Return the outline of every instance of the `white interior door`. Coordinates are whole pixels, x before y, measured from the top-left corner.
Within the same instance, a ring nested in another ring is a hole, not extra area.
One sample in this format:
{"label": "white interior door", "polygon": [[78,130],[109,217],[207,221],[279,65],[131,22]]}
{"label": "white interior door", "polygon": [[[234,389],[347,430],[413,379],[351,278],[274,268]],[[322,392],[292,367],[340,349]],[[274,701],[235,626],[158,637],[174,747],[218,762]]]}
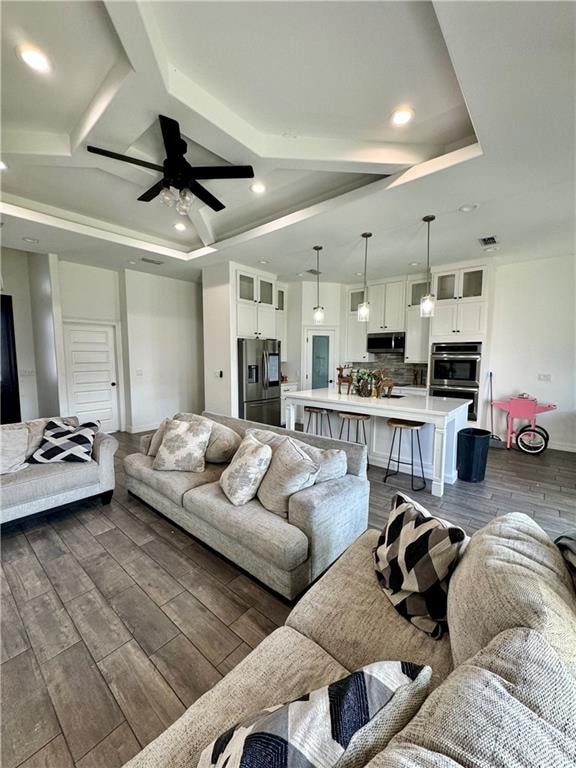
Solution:
{"label": "white interior door", "polygon": [[68,401],[70,414],[77,416],[81,423],[95,420],[100,421],[102,432],[113,432],[119,429],[117,362],[115,339],[115,330],[113,325],[65,323],[64,336]]}
{"label": "white interior door", "polygon": [[306,389],[312,389],[327,388],[334,382],[336,375],[334,352],[335,348],[335,329],[322,329],[306,330]]}

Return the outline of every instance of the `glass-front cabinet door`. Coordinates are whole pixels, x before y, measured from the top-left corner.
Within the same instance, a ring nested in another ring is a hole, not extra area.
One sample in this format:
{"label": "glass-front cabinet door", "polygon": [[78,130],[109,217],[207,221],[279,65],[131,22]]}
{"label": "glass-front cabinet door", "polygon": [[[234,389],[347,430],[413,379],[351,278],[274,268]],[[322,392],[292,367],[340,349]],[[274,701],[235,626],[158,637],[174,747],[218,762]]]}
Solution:
{"label": "glass-front cabinet door", "polygon": [[458,298],[458,272],[455,271],[437,273],[434,277],[434,291],[437,301],[452,301]]}
{"label": "glass-front cabinet door", "polygon": [[276,309],[279,311],[284,311],[285,309],[285,293],[284,289],[279,288],[277,291],[277,300]]}
{"label": "glass-front cabinet door", "polygon": [[363,288],[359,290],[353,290],[349,292],[349,312],[356,313],[359,305],[364,301],[364,293]]}
{"label": "glass-front cabinet door", "polygon": [[259,302],[265,305],[274,306],[274,283],[268,279],[258,278],[259,296]]}
{"label": "glass-front cabinet door", "polygon": [[238,301],[249,302],[256,302],[256,276],[248,273],[238,272],[237,275],[237,297]]}
{"label": "glass-front cabinet door", "polygon": [[408,308],[413,307],[419,307],[421,299],[428,293],[428,282],[424,280],[420,280],[409,283],[408,294]]}
{"label": "glass-front cabinet door", "polygon": [[461,283],[459,297],[460,299],[479,298],[483,296],[484,288],[484,270],[481,268],[472,268],[470,269],[463,269],[461,272]]}

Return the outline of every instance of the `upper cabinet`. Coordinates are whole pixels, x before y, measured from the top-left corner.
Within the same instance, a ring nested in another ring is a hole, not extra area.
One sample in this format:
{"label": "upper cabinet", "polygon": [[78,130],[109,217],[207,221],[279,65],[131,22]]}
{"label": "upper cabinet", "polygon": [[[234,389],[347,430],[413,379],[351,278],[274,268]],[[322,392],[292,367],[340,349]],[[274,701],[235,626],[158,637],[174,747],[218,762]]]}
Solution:
{"label": "upper cabinet", "polygon": [[423,297],[427,295],[428,291],[428,282],[424,279],[408,280],[406,293],[407,303],[407,307],[408,309],[420,306],[420,302]]}
{"label": "upper cabinet", "polygon": [[277,288],[276,297],[276,336],[281,345],[281,362],[287,362],[287,300],[288,286],[279,284]]}
{"label": "upper cabinet", "polygon": [[272,276],[254,271],[241,269],[237,271],[236,278],[237,337],[253,338],[276,338],[276,283]]}
{"label": "upper cabinet", "polygon": [[483,337],[486,331],[487,313],[487,268],[474,266],[460,269],[440,271],[433,274],[433,293],[436,297],[436,308],[431,323],[431,336],[436,339],[441,338],[453,338],[453,334],[465,334],[467,341]]}
{"label": "upper cabinet", "polygon": [[405,283],[403,280],[368,286],[368,297],[370,304],[370,317],[368,325],[368,333],[393,332],[400,332],[405,330]]}
{"label": "upper cabinet", "polygon": [[262,275],[256,272],[240,270],[237,273],[237,289],[236,298],[238,302],[263,304],[271,307],[275,307],[275,282],[271,277]]}

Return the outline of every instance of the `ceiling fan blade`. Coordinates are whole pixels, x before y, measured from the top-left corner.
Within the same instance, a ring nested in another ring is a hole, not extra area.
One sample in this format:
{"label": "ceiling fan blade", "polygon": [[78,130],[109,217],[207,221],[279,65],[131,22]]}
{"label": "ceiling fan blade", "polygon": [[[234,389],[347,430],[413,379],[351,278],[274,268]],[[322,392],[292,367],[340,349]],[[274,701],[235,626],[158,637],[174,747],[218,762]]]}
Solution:
{"label": "ceiling fan blade", "polygon": [[231,166],[208,166],[206,167],[192,166],[190,172],[191,179],[229,179],[254,178],[254,171],[252,166],[229,165]]}
{"label": "ceiling fan blade", "polygon": [[138,197],[138,201],[148,202],[158,196],[164,187],[164,180],[161,180],[155,184]]}
{"label": "ceiling fan blade", "polygon": [[87,151],[96,154],[136,165],[163,173],[164,171],[162,166],[151,163],[135,158],[96,147],[92,146],[87,146]]}
{"label": "ceiling fan blade", "polygon": [[188,185],[188,187],[192,193],[196,197],[215,211],[217,212],[222,210],[226,207],[218,199],[196,181],[191,180]]}
{"label": "ceiling fan blade", "polygon": [[159,114],[159,119],[167,158],[171,159],[185,155],[188,146],[181,136],[179,124],[176,120]]}

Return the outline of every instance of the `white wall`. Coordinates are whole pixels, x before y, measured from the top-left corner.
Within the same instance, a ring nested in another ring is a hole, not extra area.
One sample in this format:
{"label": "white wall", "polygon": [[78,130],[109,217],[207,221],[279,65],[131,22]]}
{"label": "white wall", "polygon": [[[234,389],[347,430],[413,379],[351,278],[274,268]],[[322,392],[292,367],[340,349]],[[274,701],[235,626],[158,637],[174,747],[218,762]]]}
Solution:
{"label": "white wall", "polygon": [[[571,256],[497,266],[496,270],[490,366],[494,373],[494,394],[496,399],[523,392],[527,392],[543,401],[557,404],[559,410],[538,416],[540,422],[550,433],[552,448],[576,451],[576,378],[575,259]],[[504,419],[499,414],[497,426],[502,434]],[[538,381],[538,374],[550,375],[550,381]]]}
{"label": "white wall", "polygon": [[1,253],[1,270],[4,293],[12,296],[20,397],[21,415],[22,420],[38,418],[38,404],[35,355],[31,307],[28,262],[28,254],[24,251],[2,248]]}
{"label": "white wall", "polygon": [[73,319],[107,321],[114,322],[120,320],[119,279],[118,271],[65,261],[59,261],[60,294],[62,315],[64,319]]}
{"label": "white wall", "polygon": [[49,417],[60,414],[60,405],[58,379],[57,348],[58,344],[57,335],[62,330],[56,328],[53,304],[53,289],[51,273],[50,256],[43,254],[29,254],[28,259],[30,285],[31,315],[35,349],[36,374],[38,397],[38,416]]}
{"label": "white wall", "polygon": [[194,283],[127,270],[124,276],[126,288],[126,323],[129,365],[130,407],[127,417],[129,431],[138,432],[157,427],[161,420],[179,411],[201,411],[204,404],[203,379],[202,308],[201,287]]}
{"label": "white wall", "polygon": [[[234,306],[230,281],[230,266],[225,263],[203,268],[202,282],[204,317],[204,385],[206,410],[234,416],[238,414],[236,327],[235,317],[231,317],[231,311]],[[218,374],[222,371],[222,377]]]}

